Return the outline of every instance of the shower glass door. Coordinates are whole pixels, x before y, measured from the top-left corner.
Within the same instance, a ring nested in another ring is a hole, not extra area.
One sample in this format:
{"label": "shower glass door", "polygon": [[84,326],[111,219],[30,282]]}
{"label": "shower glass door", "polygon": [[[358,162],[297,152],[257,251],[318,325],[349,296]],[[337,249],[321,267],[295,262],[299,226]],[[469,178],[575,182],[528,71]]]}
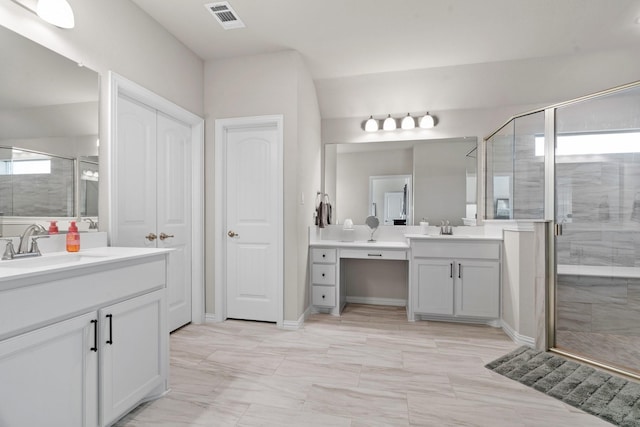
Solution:
{"label": "shower glass door", "polygon": [[631,87],[558,107],[555,114],[556,132],[555,166],[556,274],[555,296],[554,349],[636,375],[640,375],[640,220],[640,87]]}

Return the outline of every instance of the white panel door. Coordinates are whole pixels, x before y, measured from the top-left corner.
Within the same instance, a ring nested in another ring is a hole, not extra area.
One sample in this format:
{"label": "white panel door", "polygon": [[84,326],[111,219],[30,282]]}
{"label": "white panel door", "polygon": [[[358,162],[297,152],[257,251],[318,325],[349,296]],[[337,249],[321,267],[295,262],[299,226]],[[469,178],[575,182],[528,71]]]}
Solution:
{"label": "white panel door", "polygon": [[282,286],[278,274],[278,239],[279,225],[278,192],[283,192],[278,179],[279,151],[279,129],[274,125],[245,128],[232,128],[227,130],[225,139],[226,165],[226,248],[227,317],[233,318],[274,322],[278,320],[278,286]]}
{"label": "white panel door", "polygon": [[191,223],[192,200],[191,165],[191,127],[152,108],[123,96],[118,95],[117,139],[115,153],[115,184],[116,202],[114,208],[115,226],[111,242],[114,246],[137,247],[168,247],[176,249],[170,254],[168,284],[169,330],[172,331],[191,321],[192,306]]}
{"label": "white panel door", "polygon": [[174,248],[170,255],[167,291],[167,301],[169,312],[169,330],[174,330],[191,321],[192,301],[191,258],[191,217],[192,207],[191,164],[191,127],[159,112],[156,120],[158,124],[157,133],[157,221],[158,247]]}
{"label": "white panel door", "polygon": [[0,342],[0,425],[4,427],[47,426],[96,426],[98,422],[98,356],[96,343],[96,312],[87,314],[8,339]]}
{"label": "white panel door", "polygon": [[118,246],[137,247],[156,247],[155,241],[147,239],[145,236],[156,232],[156,141],[157,137],[156,110],[122,96],[118,96],[117,139],[114,162],[116,170],[115,177],[115,202],[113,211],[115,228],[112,232],[112,244]]}

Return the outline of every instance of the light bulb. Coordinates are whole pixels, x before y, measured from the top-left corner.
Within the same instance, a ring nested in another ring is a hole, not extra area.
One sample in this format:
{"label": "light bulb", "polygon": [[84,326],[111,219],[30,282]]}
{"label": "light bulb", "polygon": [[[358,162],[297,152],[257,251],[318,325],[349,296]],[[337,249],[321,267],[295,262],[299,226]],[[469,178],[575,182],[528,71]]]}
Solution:
{"label": "light bulb", "polygon": [[392,118],[391,119],[390,113],[387,118],[384,120],[383,125],[383,130],[388,131],[392,131],[396,129],[397,127],[396,120]]}
{"label": "light bulb", "polygon": [[370,117],[365,123],[365,131],[370,132],[374,132],[379,130],[379,125],[377,120],[373,119],[372,115]]}
{"label": "light bulb", "polygon": [[36,11],[39,17],[51,24],[63,28],[73,28],[75,25],[74,14],[72,8],[66,0],[38,0]]}
{"label": "light bulb", "polygon": [[424,116],[420,118],[419,125],[420,128],[432,128],[435,126],[435,122],[433,116],[429,115],[428,111]]}
{"label": "light bulb", "polygon": [[405,130],[414,129],[415,127],[415,121],[413,117],[412,118],[408,112],[407,116],[402,119],[401,124],[401,128]]}

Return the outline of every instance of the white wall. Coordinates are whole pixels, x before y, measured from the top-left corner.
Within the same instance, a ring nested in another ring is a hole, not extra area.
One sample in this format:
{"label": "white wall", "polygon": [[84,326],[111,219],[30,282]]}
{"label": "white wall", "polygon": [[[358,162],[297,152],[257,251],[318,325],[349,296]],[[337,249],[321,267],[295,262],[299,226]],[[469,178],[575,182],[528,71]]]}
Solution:
{"label": "white wall", "polygon": [[502,319],[512,331],[532,342],[536,339],[537,327],[535,316],[535,277],[536,267],[533,261],[535,255],[534,236],[533,231],[520,231],[504,230],[504,244],[502,272]]}
{"label": "white wall", "polygon": [[129,0],[90,1],[69,0],[75,14],[76,28],[68,30],[60,29],[44,22],[33,13],[13,2],[7,1],[0,3],[0,25],[14,31],[99,73],[101,77],[100,127],[100,178],[100,225],[104,230],[108,221],[108,148],[107,118],[108,110],[108,71],[112,70],[198,115],[202,115],[203,61]]}
{"label": "white wall", "polygon": [[[320,189],[320,118],[313,84],[298,53],[291,51],[243,57],[205,63],[205,93],[206,135],[205,164],[206,212],[214,212],[214,175],[212,166],[214,162],[214,128],[216,119],[277,114],[284,115],[284,260],[284,296],[285,320],[297,320],[306,304],[307,238],[307,227],[312,224],[313,217],[315,192]],[[207,236],[206,247],[206,312],[214,313],[214,248],[213,231],[214,218],[207,214],[206,223]],[[305,203],[301,205],[303,192]]]}
{"label": "white wall", "polygon": [[[514,115],[638,80],[640,73],[640,45],[598,52],[577,52],[572,56],[539,58],[523,60],[458,66],[365,75],[342,79],[325,79],[317,81],[323,124],[323,143],[330,143],[443,138],[477,136],[480,140],[496,129]],[[369,133],[362,131],[361,124],[370,115],[381,118],[389,114],[400,118],[409,112],[416,115],[424,114],[426,110],[440,119],[435,129]]]}

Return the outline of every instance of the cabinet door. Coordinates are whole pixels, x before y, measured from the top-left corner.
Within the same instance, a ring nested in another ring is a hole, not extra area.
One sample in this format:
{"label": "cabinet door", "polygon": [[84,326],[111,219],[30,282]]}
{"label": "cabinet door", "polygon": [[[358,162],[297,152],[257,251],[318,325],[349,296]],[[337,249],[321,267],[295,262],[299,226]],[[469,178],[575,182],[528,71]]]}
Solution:
{"label": "cabinet door", "polygon": [[167,374],[166,360],[168,337],[164,290],[160,290],[101,309],[99,315],[101,325],[100,334],[102,357],[100,370],[101,388],[101,413],[102,425],[108,425],[134,407],[153,390],[165,383]]}
{"label": "cabinet door", "polygon": [[96,345],[95,336],[97,330],[91,320],[96,320],[97,313],[92,312],[5,340],[0,342],[0,424],[4,427],[45,426],[96,426],[98,421],[97,409],[98,399],[98,352],[90,350]]}
{"label": "cabinet door", "polygon": [[456,269],[456,315],[492,318],[498,318],[499,314],[500,272],[499,263],[495,261],[479,261],[463,260],[457,262]]}
{"label": "cabinet door", "polygon": [[453,301],[454,290],[453,287],[453,261],[438,259],[416,259],[413,266],[413,288],[414,313],[431,314],[452,315],[454,306]]}

